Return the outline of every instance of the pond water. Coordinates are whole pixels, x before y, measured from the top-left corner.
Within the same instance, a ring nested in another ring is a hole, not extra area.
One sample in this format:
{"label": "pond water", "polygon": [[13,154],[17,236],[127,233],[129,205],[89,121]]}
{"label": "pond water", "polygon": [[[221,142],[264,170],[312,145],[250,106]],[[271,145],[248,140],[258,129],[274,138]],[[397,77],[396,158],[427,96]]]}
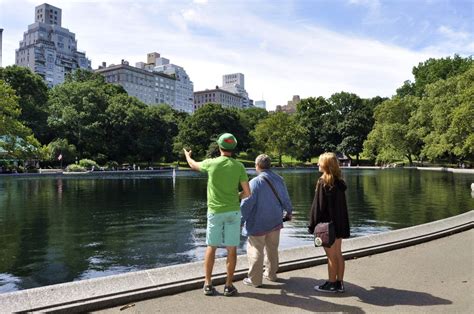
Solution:
{"label": "pond water", "polygon": [[[188,171],[178,171],[175,179],[169,174],[93,176],[29,177],[16,177],[0,176],[0,293],[133,271],[202,260],[205,248],[206,210],[206,176]],[[382,232],[420,224],[449,217],[474,209],[470,186],[474,179],[474,175],[402,169],[370,170],[344,169],[343,174],[348,186],[347,194],[352,236],[358,236]],[[312,238],[306,231],[309,209],[313,198],[315,183],[319,175],[315,169],[309,170],[282,170],[277,172],[285,178],[294,208],[293,221],[286,223],[281,236],[281,249],[311,244]],[[239,254],[245,254],[245,239],[243,236],[238,250]],[[218,256],[225,256],[225,249],[218,249]],[[256,173],[249,170],[250,177]]]}

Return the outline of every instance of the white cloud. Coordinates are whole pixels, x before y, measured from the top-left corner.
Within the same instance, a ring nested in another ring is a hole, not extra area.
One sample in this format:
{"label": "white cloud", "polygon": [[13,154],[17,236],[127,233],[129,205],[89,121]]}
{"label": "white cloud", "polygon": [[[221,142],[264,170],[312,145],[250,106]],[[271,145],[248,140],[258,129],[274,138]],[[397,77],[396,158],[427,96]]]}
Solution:
{"label": "white cloud", "polygon": [[455,53],[466,56],[474,54],[474,35],[463,31],[457,31],[450,27],[445,25],[441,25],[436,29],[437,33],[441,35],[437,41],[426,47],[422,50],[433,53],[446,56]]}
{"label": "white cloud", "polygon": [[444,25],[441,25],[437,30],[440,34],[444,36],[450,40],[465,40],[469,38],[470,36],[468,33],[460,31],[456,31],[449,27]]}
{"label": "white cloud", "polygon": [[[328,96],[342,90],[356,93],[362,97],[389,96],[407,79],[411,79],[411,68],[430,57],[436,57],[439,52],[435,49],[422,52],[416,52],[373,40],[342,35],[319,27],[309,27],[302,23],[298,24],[292,20],[268,20],[262,17],[259,10],[250,8],[249,2],[233,1],[221,1],[203,6],[205,1],[160,1],[114,2],[102,1],[94,3],[93,9],[82,1],[64,1],[50,0],[51,4],[62,8],[64,26],[76,34],[79,49],[85,51],[92,60],[94,69],[103,61],[116,64],[123,58],[133,63],[145,60],[148,52],[156,51],[176,64],[183,66],[193,80],[196,91],[221,85],[222,74],[240,72],[245,74],[246,88],[251,98],[258,100],[263,93],[270,109],[284,104],[295,94],[305,97],[314,96]],[[4,44],[3,57],[4,65],[14,64],[14,52],[23,33],[32,22],[35,4],[17,3],[2,3],[0,10],[13,15],[14,23],[2,26],[7,29]]]}
{"label": "white cloud", "polygon": [[195,10],[191,9],[187,9],[182,12],[182,17],[183,15],[184,20],[189,21],[193,21],[198,19],[198,15]]}

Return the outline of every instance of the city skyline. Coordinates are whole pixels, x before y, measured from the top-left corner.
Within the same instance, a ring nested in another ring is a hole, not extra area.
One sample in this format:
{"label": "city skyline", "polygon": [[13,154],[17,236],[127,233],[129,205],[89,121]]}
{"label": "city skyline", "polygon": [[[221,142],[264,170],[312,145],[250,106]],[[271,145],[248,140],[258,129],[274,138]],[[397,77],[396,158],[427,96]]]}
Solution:
{"label": "city skyline", "polygon": [[246,78],[246,89],[252,99],[259,100],[262,93],[270,111],[278,105],[285,105],[288,99],[297,94],[303,98],[311,96],[328,96],[341,90],[355,93],[362,97],[390,96],[408,79],[412,79],[411,68],[426,59],[451,56],[456,53],[465,56],[474,53],[473,6],[472,1],[371,1],[367,0],[327,1],[260,1],[256,3],[249,1],[125,1],[24,1],[0,0],[0,28],[4,28],[3,41],[3,66],[15,64],[15,52],[28,26],[34,22],[34,7],[46,2],[63,10],[63,26],[75,33],[79,48],[87,53],[95,70],[103,62],[119,64],[122,58],[134,64],[143,60],[146,53],[156,51],[172,59],[185,68],[194,84],[194,91],[210,89],[219,84],[224,73],[243,73]]}

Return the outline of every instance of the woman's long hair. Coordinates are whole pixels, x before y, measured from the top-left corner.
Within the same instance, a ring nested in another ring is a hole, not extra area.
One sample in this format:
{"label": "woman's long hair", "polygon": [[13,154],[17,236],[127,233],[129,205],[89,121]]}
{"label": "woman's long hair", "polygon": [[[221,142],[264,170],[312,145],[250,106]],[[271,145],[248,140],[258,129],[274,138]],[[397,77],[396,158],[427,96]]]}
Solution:
{"label": "woman's long hair", "polygon": [[321,177],[325,186],[333,187],[336,179],[342,179],[341,168],[340,170],[338,159],[334,153],[323,153],[319,158],[318,162],[321,169],[323,173]]}

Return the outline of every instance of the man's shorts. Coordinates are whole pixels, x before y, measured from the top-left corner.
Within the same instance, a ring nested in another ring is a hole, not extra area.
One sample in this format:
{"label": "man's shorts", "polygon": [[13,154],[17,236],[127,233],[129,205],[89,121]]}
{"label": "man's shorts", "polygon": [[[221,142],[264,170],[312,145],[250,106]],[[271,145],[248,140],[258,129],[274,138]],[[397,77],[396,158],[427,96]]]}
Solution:
{"label": "man's shorts", "polygon": [[238,246],[240,243],[240,241],[241,211],[235,211],[220,213],[209,213],[207,216],[207,223],[206,244],[209,246]]}

